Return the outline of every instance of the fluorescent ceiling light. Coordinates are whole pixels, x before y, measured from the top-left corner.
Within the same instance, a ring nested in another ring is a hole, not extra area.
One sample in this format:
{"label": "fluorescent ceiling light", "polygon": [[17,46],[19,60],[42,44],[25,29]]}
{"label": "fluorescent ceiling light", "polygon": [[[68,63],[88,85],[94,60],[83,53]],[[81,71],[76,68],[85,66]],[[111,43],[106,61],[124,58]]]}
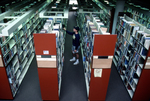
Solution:
{"label": "fluorescent ceiling light", "polygon": [[72,9],[76,10],[77,9],[79,8],[77,7],[72,7]]}
{"label": "fluorescent ceiling light", "polygon": [[105,1],[108,5],[109,3],[109,1],[105,0],[104,3]]}
{"label": "fluorescent ceiling light", "polygon": [[60,1],[56,1],[56,3],[60,3]]}
{"label": "fluorescent ceiling light", "polygon": [[69,3],[69,5],[74,5],[72,4],[77,5],[78,5],[78,4],[77,0],[70,0]]}
{"label": "fluorescent ceiling light", "polygon": [[52,6],[52,8],[56,8],[56,6]]}

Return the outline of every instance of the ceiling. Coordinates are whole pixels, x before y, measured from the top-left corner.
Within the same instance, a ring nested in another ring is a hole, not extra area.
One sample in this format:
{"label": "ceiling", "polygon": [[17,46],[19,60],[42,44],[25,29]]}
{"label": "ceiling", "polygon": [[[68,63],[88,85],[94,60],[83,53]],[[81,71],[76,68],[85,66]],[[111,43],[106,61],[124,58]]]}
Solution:
{"label": "ceiling", "polygon": [[[141,5],[139,6],[144,7],[150,9],[150,5],[149,0],[125,0],[127,4],[128,3],[132,3],[136,5]],[[11,6],[12,2],[16,1],[14,2],[21,2],[25,0],[0,0],[0,6],[5,6],[5,4],[10,4]],[[106,0],[113,3],[114,4],[116,3],[114,2],[118,0],[116,0]],[[82,2],[80,1],[84,2],[89,1],[91,0],[76,0]],[[99,0],[100,2],[104,2],[104,0]],[[37,0],[29,0],[32,1],[39,1]]]}
{"label": "ceiling", "polygon": [[[139,6],[144,7],[150,9],[150,5],[149,0],[123,0],[124,1],[128,4],[129,3],[133,3],[135,5],[141,5]],[[116,1],[119,1],[117,0],[106,0],[108,1],[113,3],[114,5]],[[100,2],[104,2],[105,0],[99,0]],[[121,1],[122,1],[122,0],[121,0]]]}
{"label": "ceiling", "polygon": [[150,9],[150,4],[149,0],[129,0],[127,1],[132,2],[136,5],[141,5],[139,6],[144,7]]}

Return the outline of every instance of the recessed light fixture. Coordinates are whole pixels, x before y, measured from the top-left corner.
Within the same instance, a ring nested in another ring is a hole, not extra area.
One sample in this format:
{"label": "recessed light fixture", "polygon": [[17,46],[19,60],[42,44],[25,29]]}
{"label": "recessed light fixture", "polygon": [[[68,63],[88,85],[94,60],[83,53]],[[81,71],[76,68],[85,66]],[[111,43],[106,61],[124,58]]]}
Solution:
{"label": "recessed light fixture", "polygon": [[72,9],[76,10],[77,9],[79,8],[77,7],[72,7]]}
{"label": "recessed light fixture", "polygon": [[105,0],[104,3],[105,1],[108,5],[109,3],[109,1]]}
{"label": "recessed light fixture", "polygon": [[69,5],[74,5],[72,4],[77,5],[78,5],[78,4],[77,0],[70,0],[69,3]]}
{"label": "recessed light fixture", "polygon": [[60,3],[60,1],[56,1],[56,3]]}
{"label": "recessed light fixture", "polygon": [[52,6],[52,8],[56,8],[56,6]]}

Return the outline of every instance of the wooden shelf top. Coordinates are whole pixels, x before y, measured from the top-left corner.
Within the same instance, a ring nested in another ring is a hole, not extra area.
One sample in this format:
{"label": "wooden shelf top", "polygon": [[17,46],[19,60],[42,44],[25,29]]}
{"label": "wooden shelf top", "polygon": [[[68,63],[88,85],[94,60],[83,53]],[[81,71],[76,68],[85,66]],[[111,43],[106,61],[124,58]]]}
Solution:
{"label": "wooden shelf top", "polygon": [[150,69],[150,59],[147,59],[147,61],[145,65],[145,69]]}
{"label": "wooden shelf top", "polygon": [[91,67],[96,69],[97,67],[97,69],[106,68],[111,68],[112,63],[112,59],[93,59],[93,67]]}
{"label": "wooden shelf top", "polygon": [[0,56],[0,67],[4,67],[1,55]]}
{"label": "wooden shelf top", "polygon": [[37,62],[38,68],[57,68],[56,65],[56,59],[52,58],[43,58],[45,59],[41,58],[37,58]]}

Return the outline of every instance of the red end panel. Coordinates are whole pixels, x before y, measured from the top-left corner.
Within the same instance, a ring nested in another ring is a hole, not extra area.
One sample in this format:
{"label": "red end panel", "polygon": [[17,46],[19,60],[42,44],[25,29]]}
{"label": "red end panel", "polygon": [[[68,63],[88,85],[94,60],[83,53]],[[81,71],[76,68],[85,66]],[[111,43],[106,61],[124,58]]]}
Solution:
{"label": "red end panel", "polygon": [[102,77],[94,77],[94,69],[92,69],[91,72],[91,78],[90,85],[89,96],[89,100],[92,101],[105,101],[107,91],[109,80],[111,69],[103,69],[102,72]]}
{"label": "red end panel", "polygon": [[0,56],[2,54],[1,49],[0,47]]}
{"label": "red end panel", "polygon": [[[54,34],[34,34],[34,42],[36,55],[56,55],[56,35]],[[43,54],[43,51],[49,51],[48,54]]]}
{"label": "red end panel", "polygon": [[94,44],[93,55],[100,56],[110,56],[114,55],[115,46],[117,37],[117,35],[95,35]]}
{"label": "red end panel", "polygon": [[150,84],[150,69],[143,69],[141,76],[139,80],[139,82],[137,86],[132,100],[135,101],[149,101],[150,97],[150,86],[149,88]]}
{"label": "red end panel", "polygon": [[42,100],[53,100],[51,101],[59,100],[58,89],[58,79],[57,72],[57,68],[38,68],[38,72],[40,84],[41,93],[42,97]]}
{"label": "red end panel", "polygon": [[148,56],[149,58],[150,56],[150,49],[149,47]]}
{"label": "red end panel", "polygon": [[0,67],[0,99],[13,99],[12,93],[8,80],[5,68],[4,67]]}

